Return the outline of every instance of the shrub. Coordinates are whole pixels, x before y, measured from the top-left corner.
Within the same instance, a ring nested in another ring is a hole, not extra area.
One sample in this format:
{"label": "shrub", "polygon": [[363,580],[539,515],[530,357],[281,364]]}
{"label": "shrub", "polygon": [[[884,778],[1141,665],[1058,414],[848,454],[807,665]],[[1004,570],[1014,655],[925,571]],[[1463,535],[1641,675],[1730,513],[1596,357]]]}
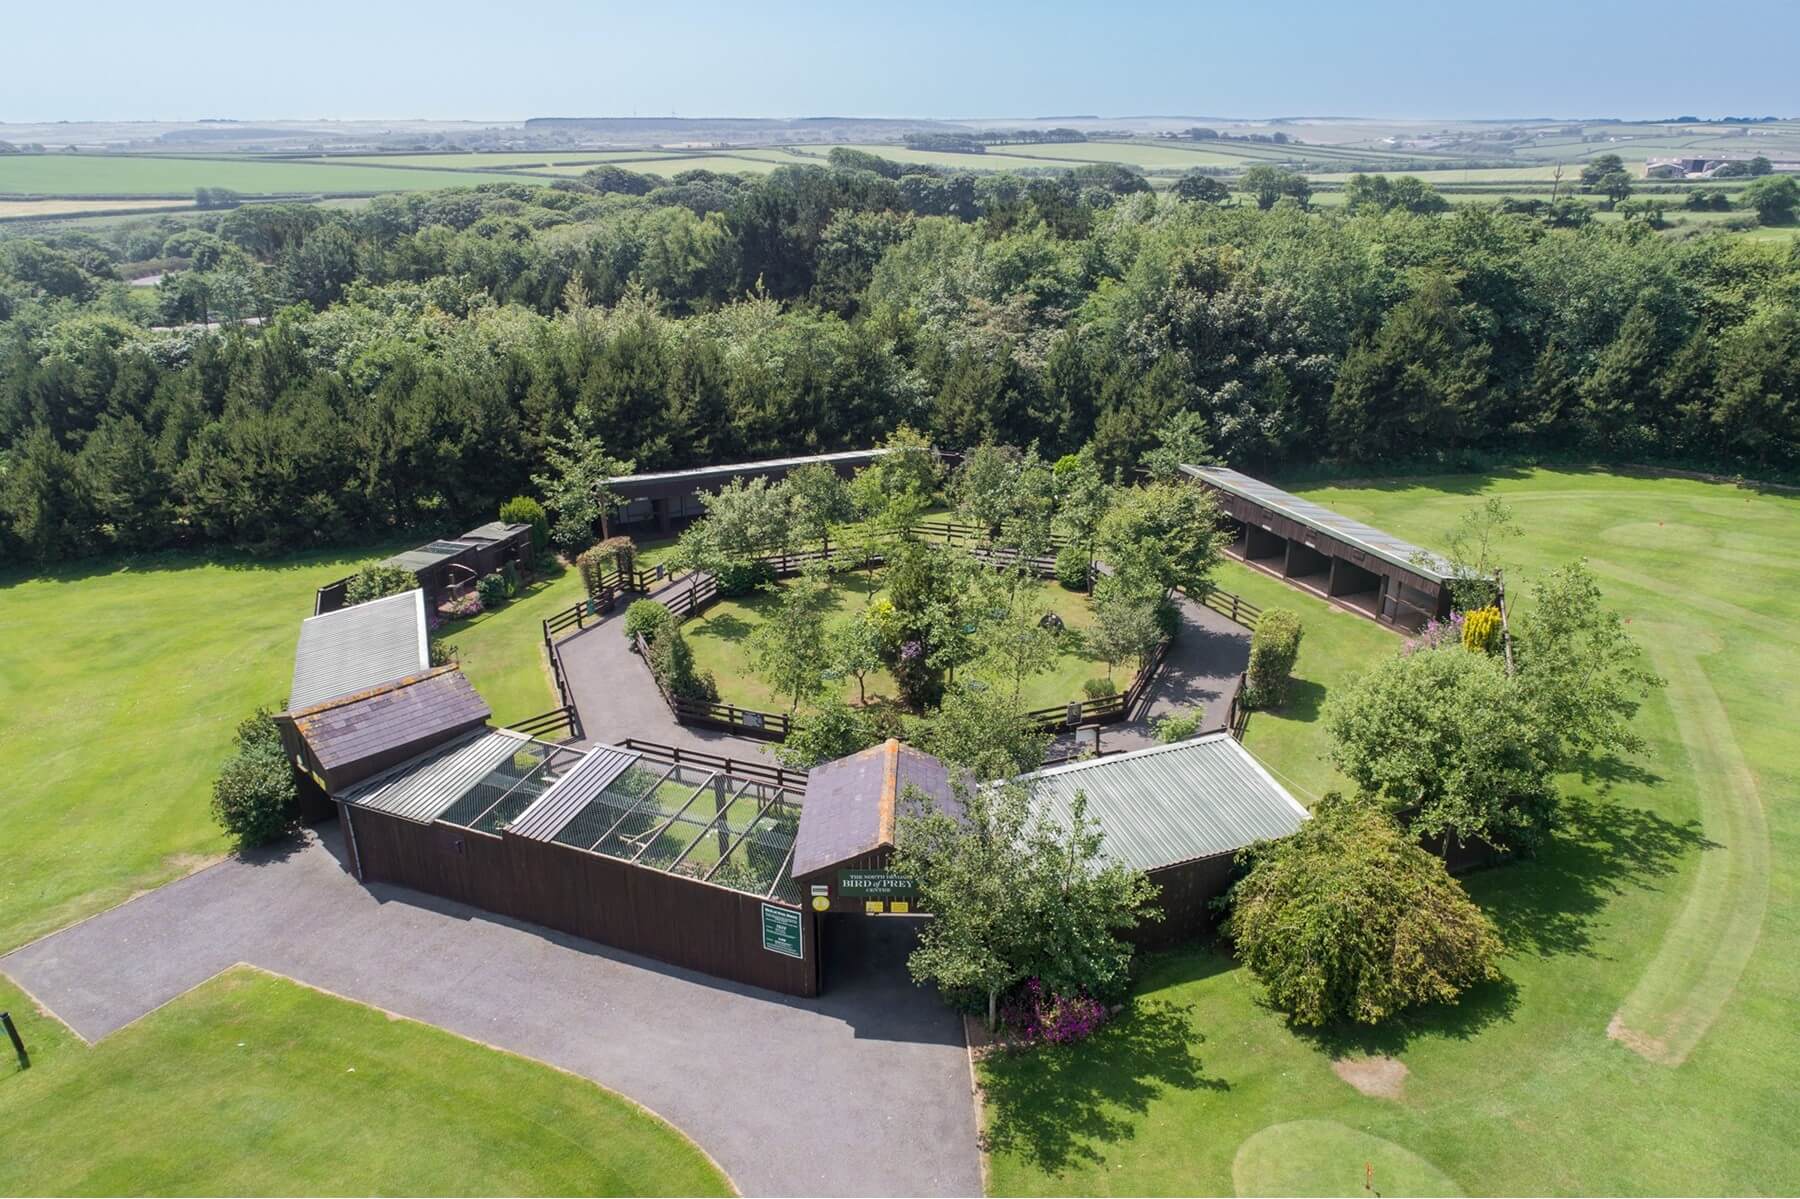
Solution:
{"label": "shrub", "polygon": [[672,624],[663,634],[650,643],[648,657],[650,668],[657,679],[674,697],[706,702],[718,701],[717,683],[709,672],[696,671],[691,649],[677,627]]}
{"label": "shrub", "polygon": [[1157,624],[1164,638],[1172,640],[1178,636],[1182,628],[1183,618],[1178,604],[1170,598],[1165,597],[1156,604],[1155,615]]}
{"label": "shrub", "polygon": [[1109,697],[1118,693],[1117,687],[1112,679],[1100,677],[1086,679],[1083,684],[1083,692],[1088,699],[1097,699]]}
{"label": "shrub", "polygon": [[1291,610],[1273,608],[1264,611],[1253,634],[1248,675],[1248,688],[1252,702],[1260,706],[1279,707],[1287,698],[1292,672],[1300,647],[1303,631],[1298,615]]}
{"label": "shrub", "polygon": [[647,642],[655,642],[667,630],[675,626],[675,618],[668,608],[658,601],[650,599],[640,599],[629,605],[625,614],[624,635],[628,641],[635,641],[636,636],[641,634]]}
{"label": "shrub", "polygon": [[447,665],[457,660],[459,650],[456,645],[441,638],[433,638],[428,642],[429,660],[432,667],[437,667]]}
{"label": "shrub", "polygon": [[718,570],[716,577],[719,595],[730,598],[746,595],[775,580],[775,570],[771,564],[761,561],[731,563]]}
{"label": "shrub", "polygon": [[500,572],[507,589],[506,593],[508,598],[512,598],[518,594],[521,586],[521,572],[516,562],[509,560],[503,564]]}
{"label": "shrub", "polygon": [[1083,994],[1066,995],[1050,992],[1038,978],[1030,978],[1006,1004],[1002,1013],[1003,1020],[1027,1043],[1067,1044],[1082,1040],[1097,1030],[1107,1017],[1107,1009],[1101,1001]]}
{"label": "shrub", "polygon": [[508,588],[505,578],[496,571],[483,576],[477,582],[476,591],[485,609],[494,607],[504,602],[508,595]]}
{"label": "shrub", "polygon": [[1350,800],[1329,793],[1294,835],[1244,851],[1249,870],[1227,895],[1231,909],[1226,928],[1243,960],[1268,991],[1270,1000],[1301,1025],[1321,1025],[1342,1019],[1374,1024],[1403,1009],[1428,1002],[1454,1002],[1469,986],[1498,977],[1495,964],[1503,945],[1493,925],[1446,870],[1443,862],[1422,848],[1374,800]]}
{"label": "shrub", "polygon": [[467,619],[485,612],[485,606],[478,591],[469,591],[446,601],[438,606],[438,613],[445,620]]}
{"label": "shrub", "polygon": [[243,848],[263,844],[284,836],[298,826],[298,789],[293,766],[287,759],[275,720],[268,710],[260,709],[236,728],[236,750],[227,761],[213,784],[212,810],[216,820]]}
{"label": "shrub", "polygon": [[1084,548],[1071,544],[1058,551],[1055,560],[1055,572],[1058,582],[1067,589],[1075,591],[1087,591],[1089,584],[1089,556]]}
{"label": "shrub", "polygon": [[1156,722],[1155,730],[1158,740],[1163,743],[1171,743],[1187,739],[1196,735],[1203,719],[1203,713],[1199,711],[1189,711],[1185,713],[1172,714],[1161,718]]}
{"label": "shrub", "polygon": [[775,755],[787,766],[803,770],[856,752],[878,743],[882,735],[875,722],[868,714],[832,696],[820,704],[817,711],[791,730],[785,741],[775,748]]}
{"label": "shrub", "polygon": [[1490,606],[1474,610],[1467,613],[1462,624],[1461,637],[1464,647],[1476,652],[1493,653],[1499,646],[1501,631],[1501,615],[1497,607]]}
{"label": "shrub", "polygon": [[525,496],[517,496],[501,505],[498,516],[501,521],[513,524],[530,524],[532,528],[531,543],[534,552],[542,552],[549,544],[549,522],[544,508],[536,499]]}
{"label": "shrub", "polygon": [[346,590],[347,605],[357,605],[415,589],[419,586],[416,575],[403,567],[376,562],[365,564],[349,579]]}

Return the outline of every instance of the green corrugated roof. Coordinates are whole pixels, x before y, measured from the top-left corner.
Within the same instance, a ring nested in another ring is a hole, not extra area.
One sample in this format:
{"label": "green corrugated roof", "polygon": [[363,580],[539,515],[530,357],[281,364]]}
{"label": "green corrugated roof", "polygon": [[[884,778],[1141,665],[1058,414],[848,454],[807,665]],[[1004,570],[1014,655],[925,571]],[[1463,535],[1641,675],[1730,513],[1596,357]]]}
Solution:
{"label": "green corrugated roof", "polygon": [[1077,791],[1085,795],[1088,814],[1104,832],[1104,857],[1144,871],[1234,851],[1257,841],[1287,836],[1297,829],[1307,812],[1226,732],[1187,741],[1050,768],[1022,777],[1045,813],[1067,826]]}

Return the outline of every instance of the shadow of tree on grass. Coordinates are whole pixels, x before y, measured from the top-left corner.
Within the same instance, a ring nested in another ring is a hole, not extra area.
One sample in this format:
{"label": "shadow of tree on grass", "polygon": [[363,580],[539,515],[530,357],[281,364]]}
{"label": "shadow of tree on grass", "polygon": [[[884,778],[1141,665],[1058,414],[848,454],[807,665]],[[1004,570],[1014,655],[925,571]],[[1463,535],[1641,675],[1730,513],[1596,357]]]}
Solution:
{"label": "shadow of tree on grass", "polygon": [[1138,999],[1083,1044],[997,1051],[982,1064],[982,1080],[988,1119],[983,1141],[988,1152],[1010,1154],[1053,1174],[1073,1164],[1092,1164],[1102,1160],[1098,1145],[1130,1139],[1152,1102],[1167,1090],[1229,1090],[1228,1082],[1205,1075],[1197,1050],[1204,1038],[1195,1027],[1192,1005],[1159,998]]}

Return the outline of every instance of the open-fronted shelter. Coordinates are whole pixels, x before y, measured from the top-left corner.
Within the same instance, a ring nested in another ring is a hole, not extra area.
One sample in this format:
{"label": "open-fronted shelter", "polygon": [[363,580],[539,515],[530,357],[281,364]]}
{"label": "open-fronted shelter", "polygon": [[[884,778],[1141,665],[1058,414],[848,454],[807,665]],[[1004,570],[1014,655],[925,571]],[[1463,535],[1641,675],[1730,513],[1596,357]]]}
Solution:
{"label": "open-fronted shelter", "polygon": [[[428,607],[434,607],[455,592],[473,585],[481,576],[501,570],[507,562],[528,562],[532,546],[532,528],[530,524],[495,521],[480,526],[456,538],[437,539],[382,559],[381,565],[404,569],[413,575]],[[330,614],[347,606],[347,577],[319,588],[315,601],[315,614]]]}
{"label": "open-fronted shelter", "polygon": [[715,493],[732,480],[764,478],[775,482],[794,470],[813,464],[827,464],[845,477],[892,451],[882,448],[837,452],[620,476],[607,480],[606,486],[624,501],[619,508],[603,517],[606,535],[616,526],[654,521],[659,533],[670,532],[675,521],[704,515],[702,495]]}
{"label": "open-fronted shelter", "polygon": [[1214,493],[1233,537],[1226,551],[1244,563],[1382,623],[1412,629],[1451,615],[1451,564],[1440,555],[1227,467],[1182,465],[1183,472]]}

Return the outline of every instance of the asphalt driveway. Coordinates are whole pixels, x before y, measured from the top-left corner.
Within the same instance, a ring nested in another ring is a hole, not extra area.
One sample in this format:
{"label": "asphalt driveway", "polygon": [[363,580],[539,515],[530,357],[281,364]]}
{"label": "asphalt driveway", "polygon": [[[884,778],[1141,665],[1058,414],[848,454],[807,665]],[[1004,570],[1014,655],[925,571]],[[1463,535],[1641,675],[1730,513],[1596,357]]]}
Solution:
{"label": "asphalt driveway", "polygon": [[826,996],[801,1000],[732,984],[401,888],[359,885],[346,871],[334,822],[290,852],[226,861],[0,958],[0,968],[88,1040],[97,1040],[240,960],[570,1070],[626,1094],[674,1122],[710,1152],[746,1195],[979,1194],[982,1183],[968,1066],[958,1018],[904,977],[905,923],[858,920],[831,929]]}

